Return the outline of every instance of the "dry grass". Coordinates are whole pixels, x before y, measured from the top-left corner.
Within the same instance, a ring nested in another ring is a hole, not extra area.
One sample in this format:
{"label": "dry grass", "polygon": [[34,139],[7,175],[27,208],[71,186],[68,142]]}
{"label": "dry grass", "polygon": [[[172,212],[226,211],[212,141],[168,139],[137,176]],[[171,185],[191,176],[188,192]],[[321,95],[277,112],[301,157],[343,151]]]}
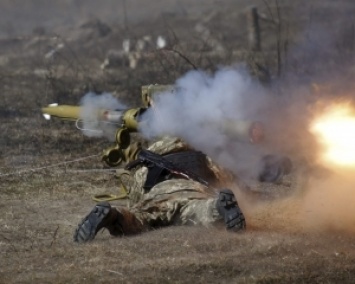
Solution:
{"label": "dry grass", "polygon": [[73,244],[71,237],[76,223],[92,204],[87,197],[91,192],[79,193],[56,189],[55,193],[38,193],[14,195],[1,201],[3,216],[1,220],[2,231],[0,236],[2,249],[1,279],[5,283],[29,283],[33,282],[50,283],[80,283],[84,281],[90,283],[121,281],[125,283],[160,283],[164,282],[185,283],[189,281],[200,283],[229,283],[233,282],[250,283],[291,282],[296,283],[333,282],[351,283],[355,274],[354,266],[355,258],[351,237],[320,234],[291,234],[283,232],[249,231],[243,234],[230,234],[222,230],[193,227],[171,227],[128,238],[111,238],[107,231],[99,234],[93,243],[82,245]]}

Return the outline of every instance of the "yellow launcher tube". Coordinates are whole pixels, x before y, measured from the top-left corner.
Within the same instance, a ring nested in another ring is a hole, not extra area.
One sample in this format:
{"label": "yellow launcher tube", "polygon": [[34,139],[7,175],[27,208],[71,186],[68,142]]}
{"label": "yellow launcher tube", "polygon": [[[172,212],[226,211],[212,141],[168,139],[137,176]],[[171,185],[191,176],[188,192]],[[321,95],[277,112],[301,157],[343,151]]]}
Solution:
{"label": "yellow launcher tube", "polygon": [[49,120],[52,116],[55,117],[65,120],[69,120],[74,121],[78,120],[80,117],[80,113],[81,107],[77,106],[67,105],[61,105],[51,104],[53,105],[49,105],[46,107],[42,108],[42,112],[45,119]]}

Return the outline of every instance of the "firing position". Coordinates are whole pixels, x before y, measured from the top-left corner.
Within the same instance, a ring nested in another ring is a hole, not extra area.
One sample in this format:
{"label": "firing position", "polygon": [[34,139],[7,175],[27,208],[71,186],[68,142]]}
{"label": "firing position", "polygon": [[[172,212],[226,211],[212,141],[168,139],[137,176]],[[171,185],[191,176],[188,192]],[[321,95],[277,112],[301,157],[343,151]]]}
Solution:
{"label": "firing position", "polygon": [[154,143],[146,150],[141,150],[139,158],[128,165],[129,175],[125,183],[129,198],[130,204],[128,208],[122,207],[113,208],[108,202],[100,202],[92,210],[79,224],[74,234],[74,241],[81,243],[93,240],[100,229],[107,228],[111,236],[125,236],[140,233],[154,228],[172,225],[202,225],[207,226],[223,224],[228,231],[237,232],[244,230],[246,226],[245,218],[232,191],[225,188],[233,184],[233,176],[228,172],[212,162],[210,158],[198,151],[192,150],[180,138],[166,137]]}
{"label": "firing position", "polygon": [[[80,122],[84,122],[83,130],[89,128],[111,138],[113,135],[108,126],[114,127],[115,133],[115,145],[104,151],[103,160],[110,166],[115,167],[120,165],[123,161],[128,163],[126,167],[127,171],[120,178],[127,192],[130,203],[128,207],[113,208],[108,202],[99,202],[79,224],[74,235],[74,242],[86,242],[94,239],[98,231],[106,227],[112,236],[132,235],[155,228],[172,225],[202,225],[209,226],[223,223],[227,230],[235,232],[244,230],[246,226],[245,218],[239,207],[233,192],[229,188],[238,184],[232,174],[215,163],[207,156],[202,153],[191,148],[179,138],[166,137],[154,143],[146,150],[141,147],[132,147],[130,140],[130,133],[138,131],[138,124],[143,125],[147,123],[142,116],[149,110],[158,116],[160,109],[153,103],[152,96],[149,92],[162,87],[158,85],[142,86],[142,98],[145,108],[121,109],[98,109],[90,107],[88,112],[83,112],[81,107],[50,105],[42,110],[47,120],[52,116],[76,121],[78,127]],[[256,144],[263,141],[264,133],[261,123],[252,121],[232,120],[226,119],[218,123],[211,123],[211,127],[229,137],[230,141]],[[290,171],[291,165],[288,159],[277,157],[273,155],[266,155],[261,162],[259,180],[263,182],[277,182]],[[90,122],[89,126],[85,126],[85,122]]]}

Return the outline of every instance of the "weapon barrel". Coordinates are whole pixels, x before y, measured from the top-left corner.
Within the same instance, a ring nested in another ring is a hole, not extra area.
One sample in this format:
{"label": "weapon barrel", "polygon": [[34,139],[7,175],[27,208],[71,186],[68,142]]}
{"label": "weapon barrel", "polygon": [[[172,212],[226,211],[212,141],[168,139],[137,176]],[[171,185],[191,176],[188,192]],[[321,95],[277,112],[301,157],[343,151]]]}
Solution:
{"label": "weapon barrel", "polygon": [[42,108],[42,112],[45,119],[49,120],[53,116],[64,120],[68,120],[75,121],[79,119],[86,121],[109,122],[127,128],[131,131],[137,131],[138,123],[140,116],[146,109],[144,108],[136,108],[120,110],[100,109],[100,108],[88,111],[83,107],[78,106],[66,105],[51,104],[46,107]]}
{"label": "weapon barrel", "polygon": [[132,109],[118,110],[102,110],[102,109],[98,111],[98,120],[113,123],[120,124],[118,125],[123,126],[131,131],[137,131],[138,127],[138,123],[140,119],[141,114],[147,109],[144,108],[130,108]]}
{"label": "weapon barrel", "polygon": [[[85,113],[84,108],[79,106],[51,104],[46,107],[42,108],[42,112],[46,119],[50,119],[52,116],[55,117],[66,120],[72,120],[74,121],[78,119],[85,119]],[[118,123],[122,123],[122,119],[125,111],[119,110],[112,110],[98,109],[93,115],[96,120],[100,120],[109,122]],[[89,114],[92,116],[92,113]]]}

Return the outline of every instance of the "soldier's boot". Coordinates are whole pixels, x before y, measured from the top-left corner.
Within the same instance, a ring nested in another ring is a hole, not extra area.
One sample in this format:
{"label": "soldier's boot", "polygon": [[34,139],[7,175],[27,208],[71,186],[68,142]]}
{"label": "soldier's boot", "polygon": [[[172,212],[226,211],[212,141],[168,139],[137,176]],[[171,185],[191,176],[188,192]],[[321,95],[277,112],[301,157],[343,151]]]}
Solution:
{"label": "soldier's boot", "polygon": [[111,235],[117,236],[121,236],[125,234],[132,234],[140,232],[143,230],[143,225],[137,219],[134,214],[124,209],[117,210],[116,208],[112,208],[108,202],[99,202],[91,211],[79,224],[74,234],[74,241],[81,243],[89,241],[94,239],[97,233],[103,228],[107,228]]}
{"label": "soldier's boot", "polygon": [[237,232],[246,229],[246,223],[244,215],[239,207],[234,195],[232,191],[228,189],[224,189],[220,191],[218,200],[217,201],[217,209],[219,213],[224,219],[225,224],[228,231]]}

